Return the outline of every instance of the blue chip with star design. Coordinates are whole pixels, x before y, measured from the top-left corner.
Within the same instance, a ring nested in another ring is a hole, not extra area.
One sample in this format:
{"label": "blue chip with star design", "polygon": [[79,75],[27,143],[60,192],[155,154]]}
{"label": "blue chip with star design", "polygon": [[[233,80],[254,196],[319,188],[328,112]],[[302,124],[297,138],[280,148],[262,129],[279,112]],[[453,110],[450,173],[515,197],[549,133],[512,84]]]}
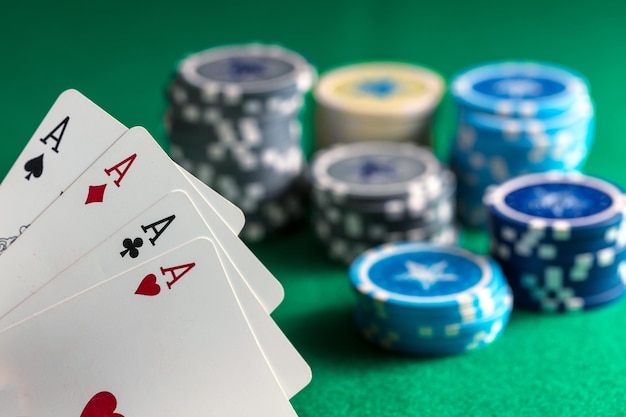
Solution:
{"label": "blue chip with star design", "polygon": [[537,228],[564,230],[568,233],[611,226],[620,222],[624,217],[625,201],[623,192],[613,184],[600,179],[576,173],[549,172],[516,177],[492,189],[485,197],[485,202],[491,214],[510,223],[526,225]]}
{"label": "blue chip with star design", "polygon": [[456,247],[417,242],[404,242],[380,246],[367,252],[355,260],[350,267],[350,276],[352,285],[359,293],[367,295],[377,300],[406,307],[435,308],[455,307],[471,301],[476,297],[494,289],[494,282],[500,287],[506,285],[500,276],[495,276],[487,259]]}
{"label": "blue chip with star design", "polygon": [[588,93],[588,82],[578,73],[568,68],[546,63],[527,61],[503,61],[478,66],[464,71],[454,77],[451,90],[456,101],[469,108],[484,112],[503,116],[522,117],[547,118],[566,112],[579,97]]}

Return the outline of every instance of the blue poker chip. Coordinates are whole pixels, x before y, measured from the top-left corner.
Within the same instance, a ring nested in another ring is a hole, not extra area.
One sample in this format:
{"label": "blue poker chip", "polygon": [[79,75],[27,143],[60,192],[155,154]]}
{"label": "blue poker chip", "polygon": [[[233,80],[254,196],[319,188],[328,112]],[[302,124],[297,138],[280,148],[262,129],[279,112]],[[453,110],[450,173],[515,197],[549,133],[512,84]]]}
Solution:
{"label": "blue poker chip", "polygon": [[589,296],[583,298],[584,309],[588,310],[597,308],[612,304],[622,299],[622,298],[626,292],[626,288],[625,288],[623,283],[619,283],[617,286],[603,293]]}
{"label": "blue poker chip", "polygon": [[389,311],[381,315],[381,309],[365,302],[359,302],[356,313],[386,328],[394,329],[399,332],[425,339],[440,338],[448,339],[458,337],[481,328],[506,314],[510,313],[512,306],[512,295],[511,290],[508,286],[491,304],[480,307],[475,307],[472,311],[466,310],[468,314],[464,316],[450,316],[446,318],[423,311],[416,311],[412,314],[400,314],[396,312]]}
{"label": "blue poker chip", "polygon": [[563,235],[563,240],[568,240],[573,232],[612,226],[621,222],[624,217],[625,201],[624,194],[618,187],[601,179],[580,174],[556,172],[533,174],[517,177],[491,189],[485,196],[485,202],[491,215],[503,219],[508,223],[526,225],[531,229],[544,230]]}
{"label": "blue poker chip", "polygon": [[574,297],[584,297],[588,295],[604,292],[616,286],[626,278],[626,250],[615,251],[612,247],[595,253],[583,253],[572,256],[557,256],[552,259],[540,259],[536,257],[523,257],[518,255],[502,253],[502,243],[492,248],[491,255],[500,262],[509,282],[512,287],[530,291],[540,296],[553,292]]}
{"label": "blue poker chip", "polygon": [[482,328],[505,314],[507,314],[511,311],[512,303],[512,296],[504,298],[493,311],[489,314],[471,321],[441,322],[430,320],[427,316],[417,317],[381,317],[370,310],[364,309],[357,309],[355,313],[382,327],[393,330],[407,336],[414,337],[418,339],[431,340],[439,338],[448,340],[454,338],[461,337]]}
{"label": "blue poker chip", "polygon": [[454,99],[463,106],[484,112],[506,116],[544,118],[553,116],[567,111],[582,96],[588,95],[588,83],[582,75],[568,68],[551,64],[527,61],[504,61],[477,66],[463,71],[455,76],[452,81],[451,90]]}
{"label": "blue poker chip", "polygon": [[493,243],[509,244],[511,253],[527,257],[533,256],[542,259],[548,259],[552,256],[556,257],[573,256],[577,254],[598,252],[608,248],[619,250],[626,247],[626,222],[621,221],[596,227],[573,231],[565,229],[560,230],[548,230],[540,227],[534,228],[530,225],[511,222],[493,215],[487,220]]}
{"label": "blue poker chip", "polygon": [[463,353],[487,346],[499,337],[508,322],[511,310],[509,308],[493,319],[462,334],[457,334],[454,328],[448,328],[447,334],[435,336],[429,333],[425,327],[420,330],[424,333],[418,335],[420,329],[416,329],[412,332],[408,333],[388,326],[384,323],[377,322],[369,317],[358,314],[355,315],[355,320],[358,330],[365,339],[381,348],[389,351],[412,354],[443,356]]}
{"label": "blue poker chip", "polygon": [[492,238],[490,253],[499,263],[515,295],[516,306],[543,311],[564,312],[581,310],[603,306],[619,299],[626,277],[626,226],[624,216],[624,195],[620,188],[604,180],[579,174],[556,172],[520,176],[491,189],[485,196],[489,214],[489,227]]}
{"label": "blue poker chip", "polygon": [[487,258],[476,255],[457,247],[446,246],[417,242],[405,242],[379,246],[366,252],[354,261],[350,267],[350,280],[357,292],[388,304],[412,308],[456,308],[474,303],[480,295],[492,290],[493,283],[500,277],[495,276]]}
{"label": "blue poker chip", "polygon": [[533,293],[514,290],[515,294],[515,308],[522,308],[528,310],[532,310],[553,313],[564,313],[590,310],[612,304],[622,299],[625,293],[624,283],[620,283],[613,288],[602,293],[576,297],[562,296],[557,293],[550,294],[542,297],[538,297]]}
{"label": "blue poker chip", "polygon": [[562,114],[548,119],[521,119],[488,114],[465,109],[460,112],[459,119],[461,134],[472,135],[476,138],[472,144],[474,149],[488,150],[494,147],[511,152],[515,152],[526,148],[557,149],[576,144],[584,143],[588,147],[592,145],[595,122],[593,103],[587,98],[575,104],[573,108]]}
{"label": "blue poker chip", "polygon": [[484,346],[494,340],[500,334],[510,315],[512,304],[512,293],[498,264],[491,259],[473,254],[461,248],[420,242],[404,242],[379,246],[366,252],[354,261],[350,268],[351,283],[357,294],[357,303],[355,317],[357,327],[365,339],[387,350],[414,354],[443,355],[460,353]]}
{"label": "blue poker chip", "polygon": [[507,286],[491,295],[483,297],[479,302],[448,310],[418,309],[399,309],[369,298],[363,295],[357,297],[357,310],[362,314],[371,318],[398,325],[402,325],[406,323],[425,323],[441,329],[449,327],[468,326],[474,323],[485,321],[491,318],[504,308],[510,308],[512,297],[511,289]]}

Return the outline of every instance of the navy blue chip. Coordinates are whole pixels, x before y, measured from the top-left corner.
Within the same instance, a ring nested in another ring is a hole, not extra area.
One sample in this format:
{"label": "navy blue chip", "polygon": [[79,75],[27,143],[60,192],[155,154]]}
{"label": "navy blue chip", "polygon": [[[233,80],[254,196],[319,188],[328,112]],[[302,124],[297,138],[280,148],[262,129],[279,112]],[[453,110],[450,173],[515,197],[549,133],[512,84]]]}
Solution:
{"label": "navy blue chip", "polygon": [[513,209],[528,215],[548,219],[569,219],[592,216],[601,212],[612,206],[613,200],[611,196],[601,190],[580,184],[560,182],[532,185],[512,191],[504,199],[505,203]]}

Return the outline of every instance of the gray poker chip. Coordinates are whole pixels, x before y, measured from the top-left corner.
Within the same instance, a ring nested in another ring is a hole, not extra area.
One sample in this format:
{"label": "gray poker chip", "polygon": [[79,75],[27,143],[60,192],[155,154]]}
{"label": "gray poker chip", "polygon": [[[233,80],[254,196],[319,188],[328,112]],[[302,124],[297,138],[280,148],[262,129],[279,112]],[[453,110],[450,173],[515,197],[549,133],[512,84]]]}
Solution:
{"label": "gray poker chip", "polygon": [[[336,236],[326,230],[324,226],[318,223],[313,225],[313,229],[318,239],[324,246],[330,259],[348,265],[352,263],[355,259],[368,250],[379,245],[373,240],[358,239],[342,236]],[[444,245],[453,245],[458,243],[459,233],[458,228],[454,225],[450,225],[449,227],[443,228],[436,234],[429,237],[428,241]],[[398,235],[390,237],[387,243],[406,241],[413,241],[406,236]]]}
{"label": "gray poker chip", "polygon": [[304,106],[304,96],[311,87],[315,77],[315,70],[304,58],[296,53],[275,45],[248,44],[212,48],[186,56],[178,64],[166,92],[167,104],[164,121],[172,159],[241,209],[247,220],[240,237],[250,242],[264,239],[302,218],[303,207],[308,197],[308,192],[302,190],[302,178],[306,165],[301,145],[302,130],[299,118]]}
{"label": "gray poker chip", "polygon": [[357,143],[337,145],[331,148],[316,153],[311,164],[311,179],[314,187],[332,194],[339,198],[354,199],[360,201],[378,201],[386,199],[407,197],[411,195],[423,195],[426,199],[437,194],[441,188],[440,172],[443,168],[432,152],[409,143],[379,142],[357,142]]}
{"label": "gray poker chip", "polygon": [[456,180],[452,172],[443,167],[430,150],[407,143],[360,142],[351,144],[343,144],[319,151],[314,155],[309,172],[312,191],[311,197],[312,205],[311,221],[314,233],[327,249],[330,257],[348,263],[367,248],[390,242],[405,241],[440,241],[441,234],[447,237],[441,241],[452,241],[456,234],[448,231],[457,229],[454,222]]}
{"label": "gray poker chip", "polygon": [[302,56],[277,45],[247,44],[216,47],[189,55],[179,63],[177,71],[184,80],[199,90],[205,93],[207,100],[210,93],[233,98],[253,94],[267,94],[295,87],[302,92],[307,92],[312,86],[315,75],[313,68]]}

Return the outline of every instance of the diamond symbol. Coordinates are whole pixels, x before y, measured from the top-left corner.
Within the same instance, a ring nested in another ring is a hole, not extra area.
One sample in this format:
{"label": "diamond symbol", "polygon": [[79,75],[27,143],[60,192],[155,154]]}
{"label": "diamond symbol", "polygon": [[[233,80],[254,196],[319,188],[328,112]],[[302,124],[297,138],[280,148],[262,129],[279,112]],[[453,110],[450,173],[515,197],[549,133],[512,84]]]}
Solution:
{"label": "diamond symbol", "polygon": [[89,186],[89,189],[87,198],[84,204],[88,204],[96,202],[102,202],[104,197],[105,187],[106,189],[107,184],[103,184],[101,185]]}

